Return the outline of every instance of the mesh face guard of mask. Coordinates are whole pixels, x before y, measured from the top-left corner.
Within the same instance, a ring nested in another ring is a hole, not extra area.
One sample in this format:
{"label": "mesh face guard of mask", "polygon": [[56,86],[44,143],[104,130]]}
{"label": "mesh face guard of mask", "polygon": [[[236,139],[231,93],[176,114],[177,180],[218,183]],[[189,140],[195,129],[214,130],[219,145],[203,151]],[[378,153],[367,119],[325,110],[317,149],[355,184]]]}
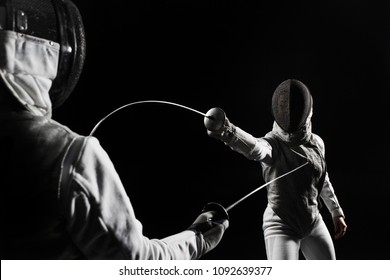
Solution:
{"label": "mesh face guard of mask", "polygon": [[274,92],[272,99],[272,113],[277,124],[286,132],[291,133],[298,130],[304,126],[310,114],[312,106],[312,97],[307,87],[301,82],[292,78],[281,83]]}

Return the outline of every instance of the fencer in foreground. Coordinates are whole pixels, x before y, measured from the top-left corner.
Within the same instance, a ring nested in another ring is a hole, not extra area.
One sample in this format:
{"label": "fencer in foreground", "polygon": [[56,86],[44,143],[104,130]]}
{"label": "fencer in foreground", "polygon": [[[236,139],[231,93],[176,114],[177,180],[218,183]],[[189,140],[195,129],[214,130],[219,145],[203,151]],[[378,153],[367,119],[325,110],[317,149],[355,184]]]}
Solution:
{"label": "fencer in foreground", "polygon": [[0,158],[1,194],[0,198],[2,227],[0,251],[1,259],[152,259],[198,259],[217,246],[229,224],[227,215],[219,216],[218,208],[206,208],[187,229],[162,239],[150,239],[143,235],[141,222],[137,219],[129,198],[111,160],[96,138],[82,136],[52,119],[52,109],[61,105],[68,97],[76,85],[83,67],[86,47],[84,30],[80,14],[76,6],[69,0],[10,0],[0,2]]}
{"label": "fencer in foreground", "polygon": [[307,162],[308,164],[288,176],[270,183],[267,187],[268,204],[263,214],[263,229],[267,255],[267,259],[299,259],[299,249],[306,259],[336,259],[336,254],[331,236],[320,214],[321,200],[323,201],[332,215],[336,239],[343,237],[347,228],[343,211],[340,205],[328,175],[325,158],[325,148],[323,140],[311,131],[311,119],[313,112],[313,100],[308,88],[299,80],[290,79],[281,83],[276,89],[272,98],[272,109],[274,120],[272,131],[268,132],[264,137],[257,138],[234,125],[229,121],[222,109],[216,108],[209,110],[205,123],[208,135],[221,140],[233,150],[242,154],[249,159],[260,162],[264,181],[268,182],[287,172],[296,168]]}

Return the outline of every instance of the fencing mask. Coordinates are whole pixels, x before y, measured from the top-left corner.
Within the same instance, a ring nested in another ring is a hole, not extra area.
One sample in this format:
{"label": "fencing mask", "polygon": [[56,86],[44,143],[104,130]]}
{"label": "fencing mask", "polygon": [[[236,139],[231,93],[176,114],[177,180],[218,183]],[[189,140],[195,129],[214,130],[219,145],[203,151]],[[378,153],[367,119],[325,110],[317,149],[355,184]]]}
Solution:
{"label": "fencing mask", "polygon": [[272,113],[277,124],[286,132],[291,133],[296,131],[304,126],[307,119],[310,114],[312,106],[312,97],[308,89],[301,81],[293,79],[289,79],[282,82],[275,90],[272,99]]}
{"label": "fencing mask", "polygon": [[59,107],[69,96],[78,82],[84,64],[86,47],[85,38],[85,34],[81,16],[77,7],[69,0],[0,0],[0,30],[8,30],[49,40],[60,44],[60,54],[57,75],[53,82],[49,92],[51,101],[53,108]]}

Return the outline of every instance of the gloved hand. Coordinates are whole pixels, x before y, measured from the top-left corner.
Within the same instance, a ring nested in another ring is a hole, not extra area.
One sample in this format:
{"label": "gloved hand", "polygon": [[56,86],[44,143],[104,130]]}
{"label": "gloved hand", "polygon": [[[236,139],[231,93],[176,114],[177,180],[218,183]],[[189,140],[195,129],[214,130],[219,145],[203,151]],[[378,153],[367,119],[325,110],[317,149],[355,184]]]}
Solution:
{"label": "gloved hand", "polygon": [[254,152],[257,144],[257,139],[250,134],[237,127],[231,123],[226,116],[225,112],[221,109],[216,107],[209,110],[206,114],[204,118],[204,124],[207,130],[208,135],[217,139],[221,140],[233,150],[238,152],[242,154],[248,158],[253,159],[252,155],[257,153]]}
{"label": "gloved hand", "polygon": [[229,224],[229,217],[227,212],[224,207],[217,203],[212,202],[209,203],[203,208],[202,213],[198,216],[194,222],[188,229],[193,231],[203,239],[203,246],[202,255],[208,252],[213,249],[218,245],[222,238],[226,229],[228,228]]}
{"label": "gloved hand", "polygon": [[217,139],[221,140],[228,143],[233,134],[235,129],[235,126],[231,124],[226,115],[224,111],[220,108],[215,107],[209,110],[204,118],[204,124],[207,130],[208,135]]}

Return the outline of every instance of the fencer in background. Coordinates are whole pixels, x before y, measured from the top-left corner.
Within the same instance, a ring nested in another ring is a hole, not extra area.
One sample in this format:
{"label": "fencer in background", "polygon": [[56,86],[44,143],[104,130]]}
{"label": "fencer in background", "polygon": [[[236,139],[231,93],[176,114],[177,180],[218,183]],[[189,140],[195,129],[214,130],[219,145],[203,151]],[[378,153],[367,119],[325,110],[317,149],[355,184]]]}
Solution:
{"label": "fencer in background", "polygon": [[109,156],[94,137],[84,137],[52,119],[52,109],[61,105],[73,90],[80,76],[84,64],[86,45],[82,19],[77,7],[70,0],[0,0],[0,154],[1,194],[0,198],[1,212],[1,259],[193,259],[197,259],[217,246],[228,226],[228,216],[220,216],[216,209],[203,211],[187,229],[162,239],[150,239],[143,235],[141,222],[137,220],[130,200]]}
{"label": "fencer in background", "polygon": [[263,229],[267,255],[267,259],[299,259],[299,249],[306,259],[336,259],[333,241],[320,213],[321,199],[332,215],[336,240],[345,235],[347,227],[342,210],[328,175],[325,159],[325,148],[323,140],[311,131],[311,119],[313,112],[313,100],[308,88],[299,80],[290,79],[281,83],[274,92],[272,99],[272,109],[274,120],[272,131],[268,132],[264,137],[257,138],[237,127],[229,121],[222,109],[214,108],[207,113],[209,117],[204,119],[208,135],[221,140],[233,150],[242,154],[251,160],[261,162],[263,179],[268,182],[306,162],[310,164],[285,177],[270,183],[267,187],[268,204],[263,215]]}

